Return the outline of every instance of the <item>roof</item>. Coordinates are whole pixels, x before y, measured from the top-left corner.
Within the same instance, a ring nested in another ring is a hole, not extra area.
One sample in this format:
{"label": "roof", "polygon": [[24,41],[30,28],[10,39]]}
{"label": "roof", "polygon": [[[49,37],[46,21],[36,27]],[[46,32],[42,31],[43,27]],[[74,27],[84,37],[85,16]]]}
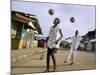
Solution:
{"label": "roof", "polygon": [[89,35],[97,33],[96,32],[96,28],[94,31],[90,31],[85,35]]}
{"label": "roof", "polygon": [[12,11],[11,15],[12,13],[12,18],[16,20],[21,22],[26,23],[32,22],[32,23],[40,35],[41,33],[42,35],[42,31],[39,23],[37,17],[36,19],[36,15],[33,15],[21,12],[16,11]]}

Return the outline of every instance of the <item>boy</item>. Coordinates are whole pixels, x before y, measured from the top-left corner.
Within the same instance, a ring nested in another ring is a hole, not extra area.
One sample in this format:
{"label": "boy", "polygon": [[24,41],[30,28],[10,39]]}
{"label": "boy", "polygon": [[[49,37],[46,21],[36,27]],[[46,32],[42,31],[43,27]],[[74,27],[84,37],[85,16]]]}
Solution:
{"label": "boy", "polygon": [[[70,62],[71,66],[75,61],[75,58],[76,52],[81,40],[82,40],[82,37],[80,36],[78,36],[78,30],[75,31],[75,36],[74,36],[70,38],[66,38],[65,40],[70,39],[72,40],[72,44],[70,49],[70,53],[69,54],[68,59],[66,58],[67,56],[66,55],[68,54],[65,54],[65,58],[64,63],[68,62],[70,58],[71,60],[71,64]],[[65,60],[67,59],[67,61]]]}
{"label": "boy", "polygon": [[[55,18],[53,24],[54,24],[50,29],[49,36],[47,38],[48,43],[47,44],[48,49],[47,52],[47,58],[46,62],[47,60],[47,65],[46,72],[49,72],[49,68],[50,56],[52,57],[53,63],[54,64],[53,71],[56,71],[56,61],[55,54],[57,50],[56,46],[57,46],[63,35],[62,36],[62,32],[58,25],[59,25],[60,21],[59,18]],[[59,32],[61,36],[57,39],[57,32]]]}

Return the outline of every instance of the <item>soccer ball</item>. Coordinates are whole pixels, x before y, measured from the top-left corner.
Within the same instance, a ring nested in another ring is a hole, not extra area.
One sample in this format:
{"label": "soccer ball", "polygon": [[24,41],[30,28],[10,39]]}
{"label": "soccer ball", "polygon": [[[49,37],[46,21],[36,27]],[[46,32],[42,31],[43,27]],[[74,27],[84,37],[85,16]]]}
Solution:
{"label": "soccer ball", "polygon": [[53,9],[49,9],[48,11],[49,15],[54,15],[54,10]]}
{"label": "soccer ball", "polygon": [[74,17],[70,17],[70,22],[73,23],[75,22],[75,18]]}

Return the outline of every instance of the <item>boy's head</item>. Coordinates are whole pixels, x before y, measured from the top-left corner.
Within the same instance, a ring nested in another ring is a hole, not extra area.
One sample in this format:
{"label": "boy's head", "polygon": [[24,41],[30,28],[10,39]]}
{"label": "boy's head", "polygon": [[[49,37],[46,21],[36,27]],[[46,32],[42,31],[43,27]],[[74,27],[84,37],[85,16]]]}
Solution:
{"label": "boy's head", "polygon": [[59,18],[55,18],[53,22],[54,25],[56,26],[60,23],[60,19]]}
{"label": "boy's head", "polygon": [[75,32],[75,36],[77,36],[79,33],[77,29]]}

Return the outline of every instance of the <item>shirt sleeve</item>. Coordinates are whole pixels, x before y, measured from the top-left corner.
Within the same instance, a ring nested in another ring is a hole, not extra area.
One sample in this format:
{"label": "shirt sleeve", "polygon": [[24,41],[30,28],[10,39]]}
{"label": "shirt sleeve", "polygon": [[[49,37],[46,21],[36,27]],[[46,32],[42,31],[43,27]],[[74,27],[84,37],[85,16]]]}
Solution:
{"label": "shirt sleeve", "polygon": [[74,38],[74,37],[73,35],[71,38],[70,36],[71,42]]}
{"label": "shirt sleeve", "polygon": [[62,28],[58,26],[58,30],[62,29]]}

